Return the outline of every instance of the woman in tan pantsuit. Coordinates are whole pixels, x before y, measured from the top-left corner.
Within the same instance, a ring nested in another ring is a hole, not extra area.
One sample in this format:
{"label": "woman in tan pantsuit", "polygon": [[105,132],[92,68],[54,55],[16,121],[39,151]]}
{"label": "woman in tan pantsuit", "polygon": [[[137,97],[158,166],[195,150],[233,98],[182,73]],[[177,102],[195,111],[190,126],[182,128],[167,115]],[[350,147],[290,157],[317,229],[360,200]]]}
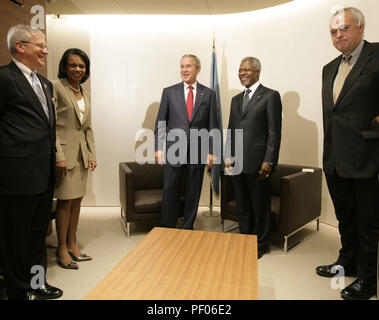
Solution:
{"label": "woman in tan pantsuit", "polygon": [[58,240],[58,248],[56,253],[59,265],[63,268],[70,269],[78,269],[77,262],[93,259],[79,250],[76,241],[76,234],[79,218],[81,201],[86,192],[88,170],[93,171],[96,167],[94,137],[91,122],[91,115],[90,102],[87,94],[80,85],[89,78],[90,62],[88,57],[82,50],[74,48],[66,50],[61,59],[59,66],[59,81],[54,82],[54,96],[56,109],[57,151],[56,155],[57,181],[55,196],[58,200],[56,212],[56,225]]}

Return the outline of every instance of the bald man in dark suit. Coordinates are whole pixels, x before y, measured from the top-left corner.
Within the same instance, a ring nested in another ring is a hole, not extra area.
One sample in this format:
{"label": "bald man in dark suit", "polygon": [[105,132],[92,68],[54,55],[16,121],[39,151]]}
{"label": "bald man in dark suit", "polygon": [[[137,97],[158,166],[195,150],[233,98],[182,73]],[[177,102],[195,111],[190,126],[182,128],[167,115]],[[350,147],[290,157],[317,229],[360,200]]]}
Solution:
{"label": "bald man in dark suit", "polygon": [[333,44],[342,54],[325,66],[322,75],[323,79],[322,94],[323,106],[324,138],[323,166],[330,195],[333,202],[338,223],[342,246],[336,263],[317,267],[316,271],[319,276],[333,277],[342,270],[344,275],[358,277],[353,283],[340,292],[343,299],[370,299],[376,292],[377,255],[379,228],[379,186],[378,182],[379,162],[379,43],[370,43],[363,40],[364,30],[364,16],[358,9],[349,7],[339,10],[330,19],[330,31]]}
{"label": "bald man in dark suit", "polygon": [[[268,250],[271,220],[271,194],[270,190],[271,174],[278,162],[281,139],[282,107],[280,95],[277,91],[263,86],[259,80],[261,69],[261,63],[256,57],[246,57],[241,62],[239,70],[240,83],[245,87],[245,91],[232,98],[228,129],[231,130],[231,139],[227,139],[227,152],[234,154],[236,161],[232,171],[230,159],[227,155],[225,163],[226,172],[234,171],[234,183],[240,232],[246,234],[255,234],[258,238],[258,258],[262,257],[264,253]],[[243,139],[242,150],[236,150],[236,130],[243,130]],[[235,170],[239,167],[238,163],[243,164],[236,174]]]}

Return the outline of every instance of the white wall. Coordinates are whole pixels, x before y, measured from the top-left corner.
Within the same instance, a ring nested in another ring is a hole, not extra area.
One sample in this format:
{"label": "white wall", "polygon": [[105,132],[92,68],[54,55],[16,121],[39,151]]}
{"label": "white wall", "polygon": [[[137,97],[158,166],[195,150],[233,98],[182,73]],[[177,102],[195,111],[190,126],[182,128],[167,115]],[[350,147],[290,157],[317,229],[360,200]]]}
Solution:
{"label": "white wall", "polygon": [[[104,206],[118,206],[118,163],[122,161],[134,161],[135,135],[140,128],[153,129],[163,88],[180,81],[179,68],[180,57],[186,53],[196,54],[202,60],[202,70],[198,78],[201,83],[209,85],[213,33],[215,34],[224,128],[227,124],[231,98],[242,90],[237,74],[241,59],[246,56],[257,56],[262,62],[261,83],[279,91],[283,102],[283,133],[280,162],[310,166],[322,166],[322,156],[323,134],[321,104],[321,68],[339,54],[330,41],[328,25],[332,9],[337,5],[359,7],[366,16],[366,39],[372,41],[379,40],[379,20],[374,17],[379,8],[379,1],[357,0],[353,1],[337,0],[297,0],[277,7],[247,13],[213,16],[154,16],[136,15],[114,16],[79,16],[49,17],[47,21],[48,43],[50,50],[48,65],[49,79],[56,79],[59,60],[64,50],[70,47],[79,47],[87,52],[91,59],[91,80],[86,85],[91,92],[93,125],[97,150],[98,167],[89,180],[88,191],[83,205]],[[322,222],[336,225],[333,208],[324,181]],[[200,204],[206,205],[209,200],[209,185],[206,177]]]}

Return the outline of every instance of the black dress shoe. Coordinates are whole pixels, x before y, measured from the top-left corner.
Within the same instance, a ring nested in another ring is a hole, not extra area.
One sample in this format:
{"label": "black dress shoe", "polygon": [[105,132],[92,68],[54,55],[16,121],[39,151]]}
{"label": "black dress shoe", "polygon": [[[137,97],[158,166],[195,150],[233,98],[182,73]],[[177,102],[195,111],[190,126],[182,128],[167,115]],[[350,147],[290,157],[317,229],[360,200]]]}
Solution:
{"label": "black dress shoe", "polygon": [[371,298],[372,296],[376,295],[376,285],[373,283],[369,282],[359,279],[358,279],[341,291],[341,294],[342,298],[349,300],[367,300]]}
{"label": "black dress shoe", "polygon": [[46,284],[41,288],[33,290],[27,292],[25,296],[25,300],[39,300],[56,299],[62,296],[64,292],[60,289]]}
{"label": "black dress shoe", "polygon": [[318,266],[316,269],[316,273],[321,276],[325,277],[332,278],[336,276],[341,276],[341,272],[339,271],[343,270],[344,272],[344,276],[356,277],[356,271],[351,269],[348,269],[341,265],[336,263],[330,264],[332,265]]}

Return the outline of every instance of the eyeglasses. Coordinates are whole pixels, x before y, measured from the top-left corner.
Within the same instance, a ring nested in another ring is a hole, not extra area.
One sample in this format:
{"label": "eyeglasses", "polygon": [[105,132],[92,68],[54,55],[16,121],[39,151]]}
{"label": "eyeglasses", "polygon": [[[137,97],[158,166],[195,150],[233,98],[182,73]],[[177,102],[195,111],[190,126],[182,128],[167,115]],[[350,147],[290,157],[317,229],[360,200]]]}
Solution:
{"label": "eyeglasses", "polygon": [[31,44],[37,47],[42,50],[48,50],[48,47],[47,46],[42,44],[38,44],[28,41],[20,41],[21,43],[30,44]]}

